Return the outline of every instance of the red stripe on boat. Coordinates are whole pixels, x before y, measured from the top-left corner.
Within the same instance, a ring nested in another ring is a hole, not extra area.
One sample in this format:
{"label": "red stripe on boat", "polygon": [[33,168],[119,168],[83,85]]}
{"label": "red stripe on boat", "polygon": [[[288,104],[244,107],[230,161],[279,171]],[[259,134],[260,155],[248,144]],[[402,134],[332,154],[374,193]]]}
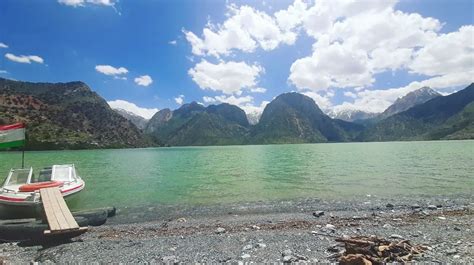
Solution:
{"label": "red stripe on boat", "polygon": [[82,183],[81,185],[70,189],[61,191],[61,193],[67,193],[67,192],[75,190],[82,187],[83,185]]}
{"label": "red stripe on boat", "polygon": [[15,123],[17,124],[7,125],[0,126],[0,130],[9,130],[16,129],[25,128],[25,125],[22,123]]}
{"label": "red stripe on boat", "polygon": [[25,201],[25,199],[18,198],[14,198],[2,196],[0,196],[0,200],[11,201],[15,201],[19,202],[21,201]]}

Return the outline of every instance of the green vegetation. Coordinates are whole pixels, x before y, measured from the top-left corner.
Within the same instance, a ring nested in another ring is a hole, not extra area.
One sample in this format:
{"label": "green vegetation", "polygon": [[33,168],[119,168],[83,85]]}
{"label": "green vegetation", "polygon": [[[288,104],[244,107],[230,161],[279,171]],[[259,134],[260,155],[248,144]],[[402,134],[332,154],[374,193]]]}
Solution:
{"label": "green vegetation", "polygon": [[81,82],[59,83],[58,84],[21,82],[4,79],[0,79],[0,123],[7,124],[21,121],[27,125],[27,149],[65,149],[137,147],[150,145],[151,141],[147,140],[133,124],[112,110],[105,101],[85,84]]}
{"label": "green vegetation", "polygon": [[166,109],[156,114],[150,121],[147,127],[146,132],[153,136],[161,145],[216,145],[243,144],[249,129],[249,125],[244,112],[240,108],[228,104],[212,105],[206,108],[194,102],[184,105],[180,108],[172,112]]}

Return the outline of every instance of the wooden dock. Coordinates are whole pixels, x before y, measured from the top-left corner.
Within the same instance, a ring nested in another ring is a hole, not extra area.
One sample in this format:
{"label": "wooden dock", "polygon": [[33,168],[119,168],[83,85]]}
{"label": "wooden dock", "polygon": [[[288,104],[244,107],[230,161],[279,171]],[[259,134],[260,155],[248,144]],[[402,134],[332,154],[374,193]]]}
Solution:
{"label": "wooden dock", "polygon": [[86,231],[88,227],[81,227],[80,228],[69,209],[58,187],[54,187],[50,188],[45,188],[40,190],[40,193],[43,207],[45,214],[50,230],[43,231],[45,235],[61,234],[72,233],[82,233]]}

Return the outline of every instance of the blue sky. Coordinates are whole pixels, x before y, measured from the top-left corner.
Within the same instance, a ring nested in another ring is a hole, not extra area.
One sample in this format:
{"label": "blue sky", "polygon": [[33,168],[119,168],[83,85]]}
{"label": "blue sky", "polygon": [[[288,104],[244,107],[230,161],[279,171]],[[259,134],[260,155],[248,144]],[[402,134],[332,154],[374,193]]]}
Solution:
{"label": "blue sky", "polygon": [[197,101],[207,105],[227,102],[239,105],[248,113],[260,113],[267,102],[279,94],[290,91],[298,91],[312,97],[328,113],[356,109],[372,112],[380,112],[398,97],[426,85],[446,94],[457,90],[471,82],[474,69],[473,2],[468,0],[360,1],[355,4],[345,1],[232,1],[56,0],[29,1],[25,0],[0,0],[0,48],[0,77],[37,82],[64,82],[80,80],[85,82],[113,105],[148,117],[157,109],[178,107],[184,102]]}

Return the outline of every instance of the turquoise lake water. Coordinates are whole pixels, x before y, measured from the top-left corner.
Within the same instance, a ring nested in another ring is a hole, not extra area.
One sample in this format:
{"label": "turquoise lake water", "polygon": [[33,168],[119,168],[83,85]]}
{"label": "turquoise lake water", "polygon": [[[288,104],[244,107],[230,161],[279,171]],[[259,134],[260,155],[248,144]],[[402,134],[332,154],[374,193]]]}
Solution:
{"label": "turquoise lake water", "polygon": [[[350,199],[368,194],[388,197],[395,196],[408,196],[472,194],[474,189],[474,141],[435,141],[427,142],[347,143],[249,146],[187,147],[109,150],[54,151],[26,152],[26,164],[36,169],[54,164],[74,163],[87,186],[73,207],[80,209],[114,205],[133,207],[146,204],[173,204],[196,205],[310,198],[341,198]],[[21,152],[0,152],[0,178],[5,178],[10,168],[21,166]]]}

